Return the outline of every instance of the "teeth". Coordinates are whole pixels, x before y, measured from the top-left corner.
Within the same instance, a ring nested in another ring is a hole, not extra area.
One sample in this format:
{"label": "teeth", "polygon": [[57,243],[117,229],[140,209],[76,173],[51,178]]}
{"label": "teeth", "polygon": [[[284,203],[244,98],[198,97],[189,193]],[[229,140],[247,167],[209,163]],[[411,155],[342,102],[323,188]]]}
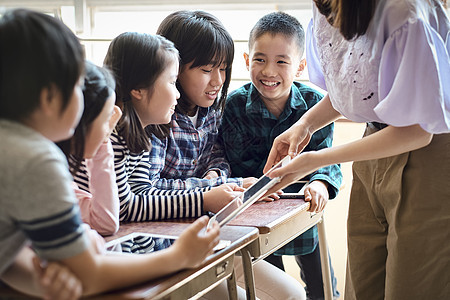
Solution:
{"label": "teeth", "polygon": [[270,86],[274,86],[278,84],[278,82],[270,81],[260,81],[265,85]]}
{"label": "teeth", "polygon": [[214,95],[218,92],[214,91],[211,91],[213,92],[206,92],[206,94],[210,95]]}

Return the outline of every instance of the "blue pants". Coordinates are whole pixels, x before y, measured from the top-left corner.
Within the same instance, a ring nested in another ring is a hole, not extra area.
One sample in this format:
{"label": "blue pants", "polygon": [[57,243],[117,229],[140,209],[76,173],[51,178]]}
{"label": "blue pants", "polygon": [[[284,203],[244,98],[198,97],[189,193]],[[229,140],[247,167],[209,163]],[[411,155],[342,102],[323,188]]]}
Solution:
{"label": "blue pants", "polygon": [[[312,253],[304,255],[296,255],[295,258],[296,261],[301,270],[300,275],[301,278],[306,285],[305,289],[307,294],[308,299],[313,300],[320,300],[324,299],[324,293],[320,258],[320,254],[319,245],[317,245],[315,249]],[[282,256],[277,256],[272,254],[264,259],[284,271],[284,265],[282,260]],[[331,259],[329,255],[330,263],[330,268],[332,280],[333,297],[337,299],[340,295],[339,291],[337,291],[337,281],[334,275],[334,270],[331,264]]]}

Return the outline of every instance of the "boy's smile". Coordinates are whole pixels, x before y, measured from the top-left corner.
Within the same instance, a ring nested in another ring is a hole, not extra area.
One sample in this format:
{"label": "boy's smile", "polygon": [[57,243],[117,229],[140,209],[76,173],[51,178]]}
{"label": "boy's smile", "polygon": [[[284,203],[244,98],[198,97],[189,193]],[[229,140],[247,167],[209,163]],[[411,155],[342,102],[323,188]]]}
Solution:
{"label": "boy's smile", "polygon": [[[268,108],[276,106],[277,110],[283,110],[286,102],[290,94],[292,84],[296,76],[298,76],[303,69],[304,65],[302,64],[300,59],[301,53],[294,37],[288,37],[282,34],[266,33],[255,39],[249,54],[244,54],[252,82],[255,86],[264,102]],[[275,111],[270,111],[276,115]]]}

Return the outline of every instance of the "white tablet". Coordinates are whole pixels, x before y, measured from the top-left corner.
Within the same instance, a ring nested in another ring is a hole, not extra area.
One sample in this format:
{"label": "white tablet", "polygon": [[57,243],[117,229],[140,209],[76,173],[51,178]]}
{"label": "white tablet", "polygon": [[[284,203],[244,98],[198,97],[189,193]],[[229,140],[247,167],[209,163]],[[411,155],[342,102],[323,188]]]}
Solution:
{"label": "white tablet", "polygon": [[[134,254],[142,254],[149,253],[157,251],[168,248],[175,242],[178,237],[176,236],[163,235],[146,233],[136,232],[137,233],[132,233],[106,243],[105,244],[106,251],[111,253]],[[223,249],[227,247],[232,243],[228,240],[220,240],[218,245],[215,246],[213,250],[216,252]]]}
{"label": "white tablet", "polygon": [[252,185],[218,212],[213,216],[210,219],[208,223],[207,228],[209,228],[215,219],[221,227],[230,221],[246,209],[255,202],[262,196],[272,187],[281,180],[281,177],[271,178],[267,176],[274,169],[279,167],[284,166],[290,162],[290,157],[286,156],[266,173],[262,176]]}

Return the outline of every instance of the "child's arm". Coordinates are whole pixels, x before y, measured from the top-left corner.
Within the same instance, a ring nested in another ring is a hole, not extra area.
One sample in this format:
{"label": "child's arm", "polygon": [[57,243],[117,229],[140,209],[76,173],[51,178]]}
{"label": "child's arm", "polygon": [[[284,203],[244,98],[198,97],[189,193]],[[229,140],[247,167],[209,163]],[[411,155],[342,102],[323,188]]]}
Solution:
{"label": "child's arm", "polygon": [[161,140],[153,136],[152,139],[152,148],[150,152],[149,176],[152,184],[156,189],[169,190],[173,189],[178,190],[187,190],[197,188],[204,188],[216,186],[229,182],[232,183],[243,184],[237,180],[228,180],[226,174],[215,167],[211,173],[218,174],[215,176],[205,177],[207,172],[200,177],[192,177],[184,179],[166,178],[161,177],[161,173],[179,172],[176,170],[172,170],[165,165],[166,156],[168,155],[167,150],[167,139]]}
{"label": "child's arm", "polygon": [[[125,287],[161,277],[186,268],[198,267],[208,255],[212,254],[213,249],[219,240],[219,228],[217,221],[210,230],[204,234],[200,233],[208,221],[208,217],[202,217],[196,221],[185,230],[171,247],[154,253],[125,256],[106,255],[98,254],[92,247],[73,257],[64,259],[60,263],[50,263],[46,268],[36,271],[32,261],[34,254],[31,249],[25,247],[18,255],[15,262],[1,275],[1,279],[13,287],[23,292],[36,296],[50,295],[52,299],[76,299],[80,292],[80,282],[82,287],[83,295],[90,295]],[[41,270],[43,273],[40,282],[39,277]],[[50,279],[52,284],[47,284]]]}
{"label": "child's arm", "polygon": [[199,266],[205,259],[209,255],[213,253],[213,247],[219,242],[219,227],[217,223],[214,224],[213,228],[204,234],[200,233],[206,225],[208,221],[208,217],[203,217],[197,220],[184,231],[172,246],[166,249],[152,253],[127,256],[105,255],[93,254],[92,251],[85,251],[77,256],[62,260],[62,263],[68,266],[77,276],[81,280],[83,287],[83,294],[88,295],[125,287],[161,277],[186,268],[191,268]]}
{"label": "child's arm", "polygon": [[28,247],[24,247],[18,254],[14,262],[1,276],[0,279],[13,288],[19,291],[33,296],[42,297],[45,299],[64,300],[77,299],[82,295],[82,287],[81,283],[78,279],[68,268],[61,264],[55,262],[43,263],[39,260],[34,252]]}
{"label": "child's arm", "polygon": [[107,142],[103,143],[93,158],[85,160],[87,175],[89,179],[89,193],[77,188],[75,192],[79,201],[80,208],[83,221],[87,223],[94,229],[103,235],[110,235],[115,233],[119,227],[119,200],[114,167],[114,155],[111,143],[108,139]]}

